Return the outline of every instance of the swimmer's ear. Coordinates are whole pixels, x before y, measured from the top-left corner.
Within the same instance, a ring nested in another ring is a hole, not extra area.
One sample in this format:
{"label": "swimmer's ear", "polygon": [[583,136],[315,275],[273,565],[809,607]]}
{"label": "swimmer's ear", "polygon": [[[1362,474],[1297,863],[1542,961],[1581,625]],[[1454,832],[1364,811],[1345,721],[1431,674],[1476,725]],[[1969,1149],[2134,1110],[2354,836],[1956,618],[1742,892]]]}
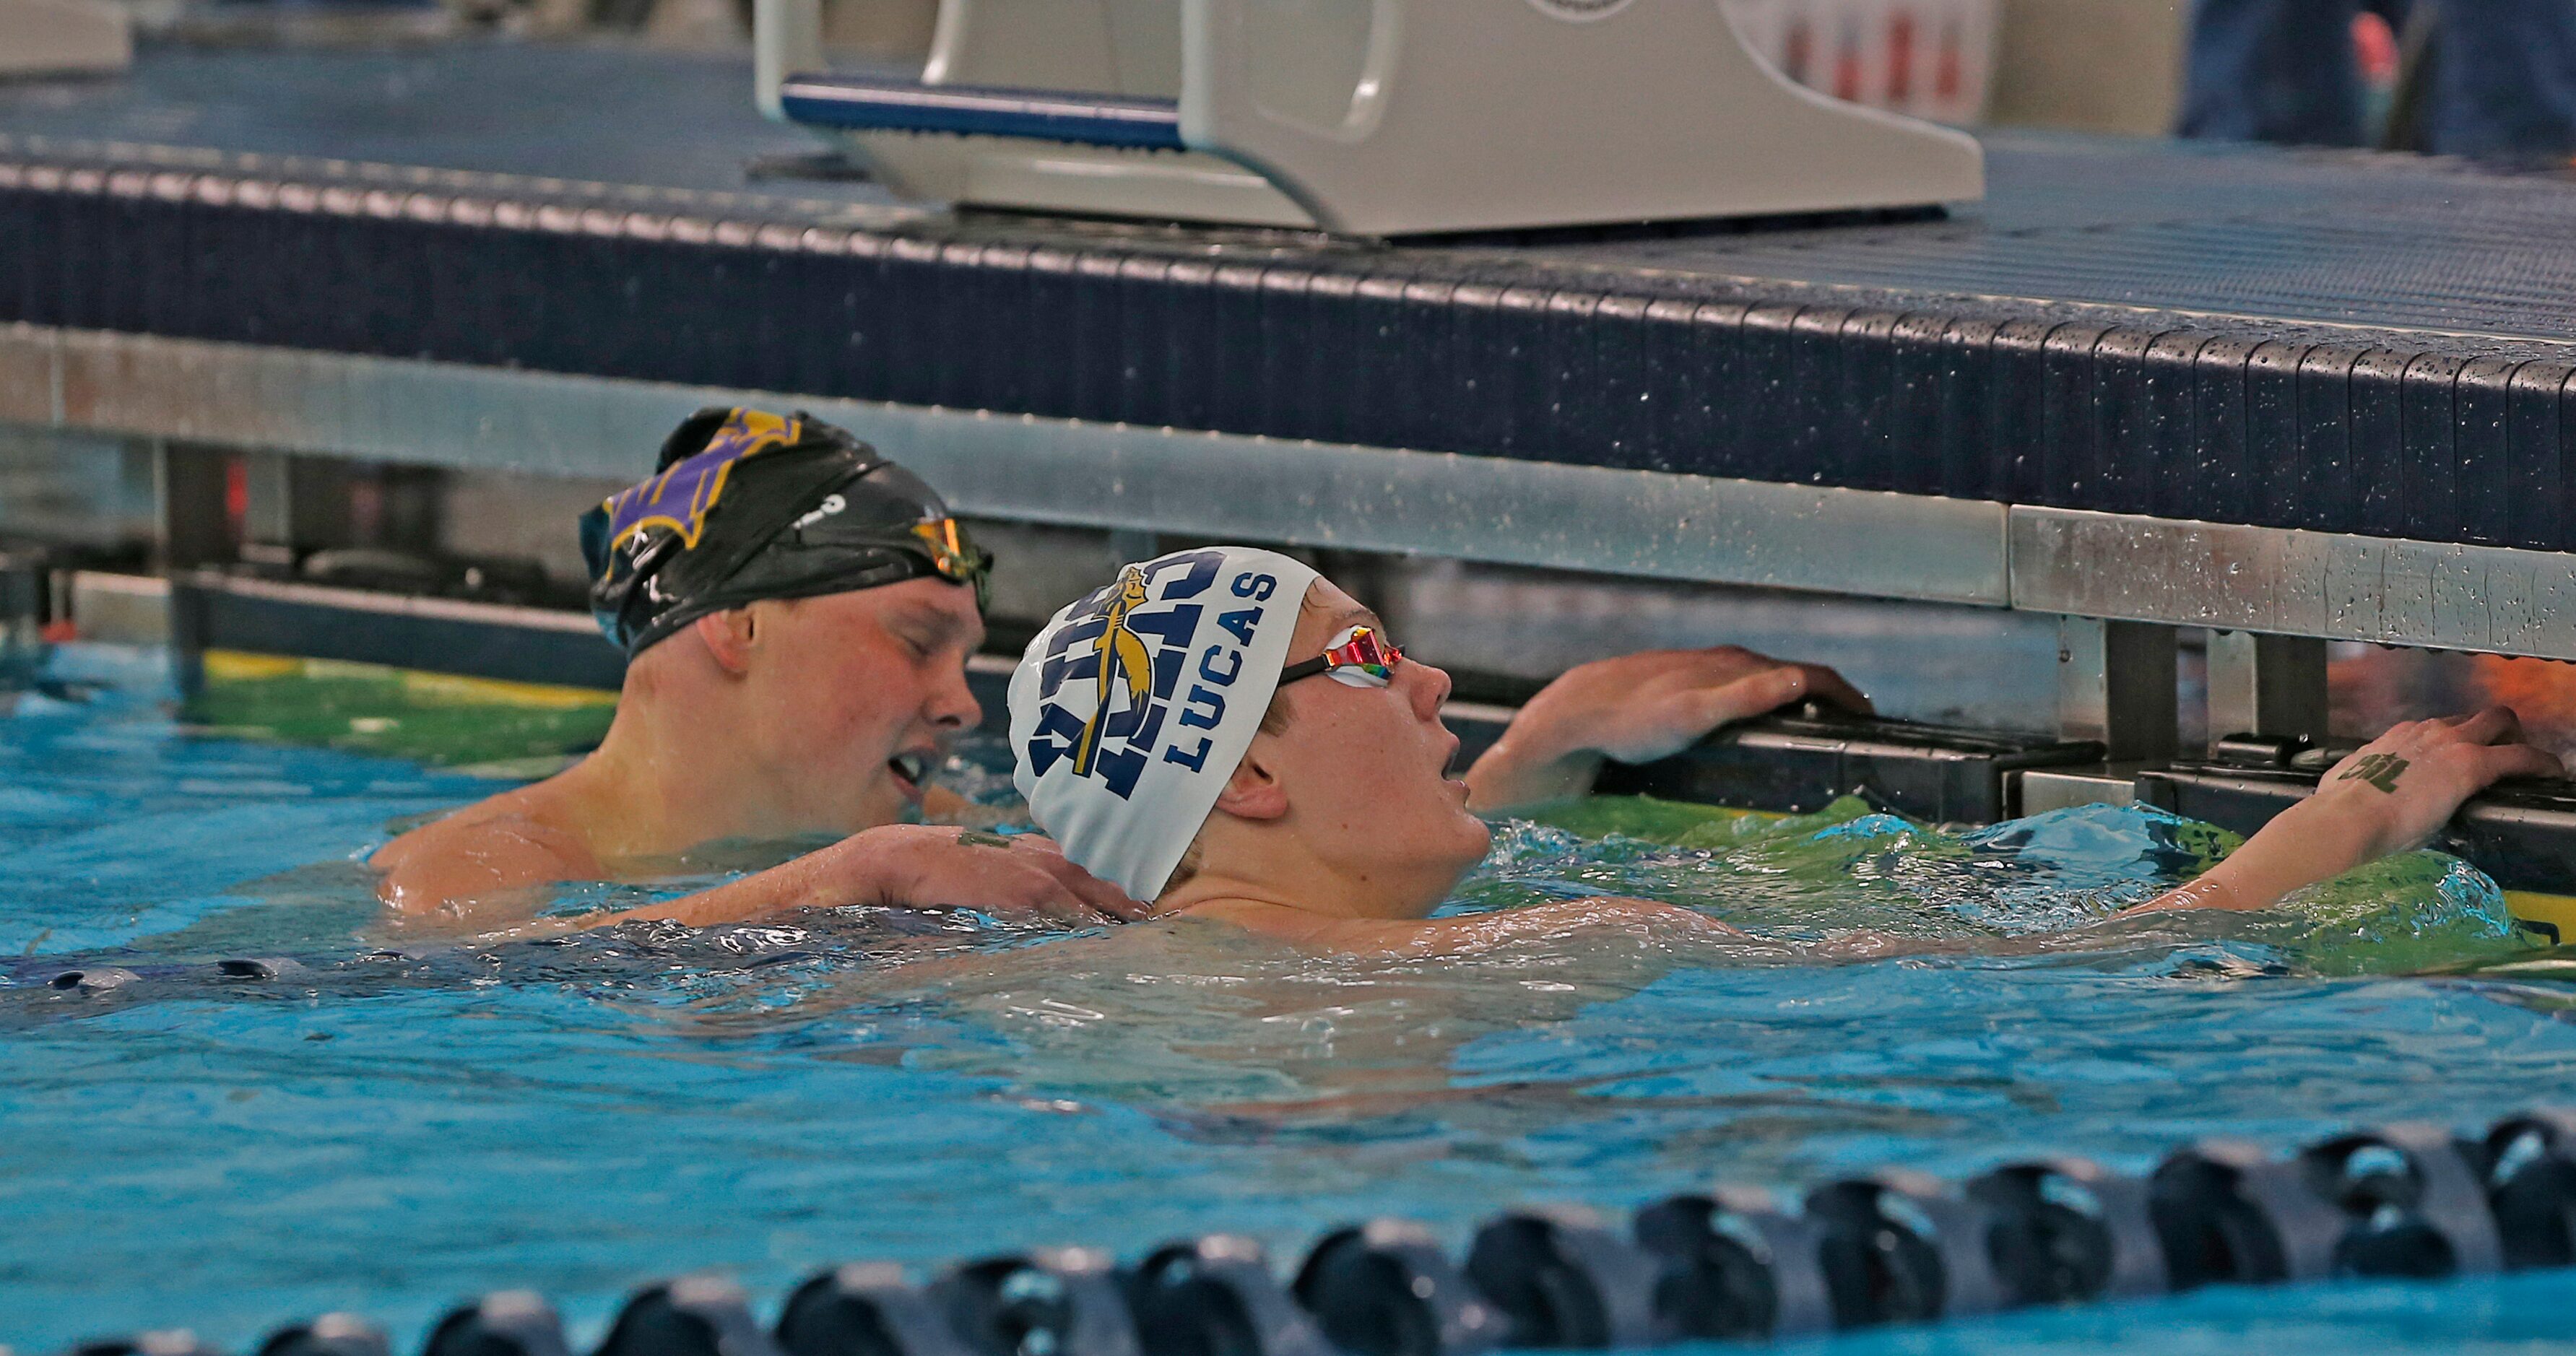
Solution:
{"label": "swimmer's ear", "polygon": [[1236,817],[1251,820],[1273,820],[1283,818],[1289,808],[1284,788],[1275,774],[1263,764],[1256,751],[1246,755],[1219,794],[1215,808]]}
{"label": "swimmer's ear", "polygon": [[701,616],[690,624],[717,664],[728,673],[739,675],[747,670],[757,630],[753,607],[722,610]]}

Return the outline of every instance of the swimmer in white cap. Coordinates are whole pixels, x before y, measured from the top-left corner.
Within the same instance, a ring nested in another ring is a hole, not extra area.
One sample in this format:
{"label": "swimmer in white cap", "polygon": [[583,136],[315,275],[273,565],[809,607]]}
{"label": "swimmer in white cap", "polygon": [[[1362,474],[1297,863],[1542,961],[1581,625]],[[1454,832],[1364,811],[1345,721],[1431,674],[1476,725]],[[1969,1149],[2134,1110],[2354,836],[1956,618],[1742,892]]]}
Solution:
{"label": "swimmer in white cap", "polygon": [[[1866,711],[1866,702],[1832,671],[1730,650],[1648,652],[1581,666],[1542,691],[1460,781],[1445,772],[1457,743],[1438,718],[1451,684],[1441,669],[1400,655],[1373,614],[1306,566],[1271,551],[1219,546],[1127,566],[1113,583],[1059,612],[1031,643],[1009,689],[1016,778],[1037,822],[1073,861],[1164,914],[1216,919],[1295,943],[1349,951],[1442,952],[1595,924],[1725,931],[1705,915],[1648,901],[1592,899],[1434,921],[1427,916],[1486,852],[1491,834],[1479,814],[1584,794],[1604,760],[1645,761],[1677,752],[1718,726],[1806,698]],[[2401,725],[2333,770],[2316,797],[2285,813],[2214,870],[2142,909],[2250,908],[2426,839],[2469,796],[2502,776],[2555,774],[2558,760],[2521,742],[2511,712],[2497,708],[2468,718]]]}

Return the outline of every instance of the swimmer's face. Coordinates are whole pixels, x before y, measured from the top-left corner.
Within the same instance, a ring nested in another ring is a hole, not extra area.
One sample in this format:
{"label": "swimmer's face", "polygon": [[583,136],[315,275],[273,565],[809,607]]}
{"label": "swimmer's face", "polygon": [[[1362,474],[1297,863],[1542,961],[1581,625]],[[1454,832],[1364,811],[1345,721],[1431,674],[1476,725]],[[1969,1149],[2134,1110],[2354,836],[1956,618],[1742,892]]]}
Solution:
{"label": "swimmer's face", "polygon": [[[1438,714],[1452,687],[1444,670],[1407,658],[1395,667],[1389,687],[1357,687],[1320,675],[1281,688],[1285,731],[1255,736],[1263,763],[1277,774],[1289,802],[1289,823],[1315,854],[1399,905],[1394,916],[1425,916],[1488,850],[1490,829],[1464,808],[1469,788],[1447,772],[1458,743]],[[1290,664],[1317,657],[1331,639],[1352,625],[1381,626],[1376,616],[1330,582],[1319,579],[1310,589],[1288,652]]]}
{"label": "swimmer's face", "polygon": [[949,739],[981,720],[980,708],[965,684],[965,661],[980,647],[985,632],[970,589],[927,578],[812,598],[754,603],[759,655],[746,671],[755,741],[778,784],[794,788],[799,831],[847,833],[896,821],[921,796],[920,777],[937,763]]}

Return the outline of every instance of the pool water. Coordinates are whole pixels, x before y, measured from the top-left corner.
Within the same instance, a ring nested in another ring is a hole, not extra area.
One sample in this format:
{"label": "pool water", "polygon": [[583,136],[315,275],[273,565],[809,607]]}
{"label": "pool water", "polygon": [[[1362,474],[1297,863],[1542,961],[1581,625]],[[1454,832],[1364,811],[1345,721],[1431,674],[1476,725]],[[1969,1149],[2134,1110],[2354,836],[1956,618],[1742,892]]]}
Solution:
{"label": "pool water", "polygon": [[[1453,1240],[1504,1203],[1573,1200],[1618,1210],[1719,1178],[1794,1186],[1885,1163],[1960,1175],[2029,1151],[2077,1152],[2140,1171],[2179,1140],[2225,1132],[2285,1147],[2356,1123],[2420,1117],[2467,1125],[2568,1094],[2576,1040],[2560,956],[2516,935],[2486,880],[2434,853],[2401,859],[2261,916],[2096,924],[2227,847],[2217,832],[2141,811],[2085,810],[1953,835],[1847,806],[1782,823],[1641,801],[1597,800],[1504,828],[1453,908],[1614,891],[1698,904],[1750,931],[1743,943],[1615,932],[1404,965],[1302,957],[1205,924],[1069,933],[860,909],[701,932],[660,925],[483,946],[385,929],[358,861],[394,827],[503,784],[407,759],[199,732],[170,714],[157,655],[73,646],[0,705],[0,1341],[30,1352],[108,1331],[179,1325],[236,1348],[287,1318],[352,1308],[389,1325],[401,1351],[446,1304],[498,1286],[542,1289],[591,1334],[635,1284],[684,1270],[725,1270],[768,1302],[822,1263],[876,1257],[921,1265],[1034,1243],[1089,1242],[1125,1252],[1211,1228],[1253,1233],[1289,1259],[1327,1225],[1382,1212],[1423,1218]],[[2230,1292],[1820,1341],[1820,1351],[2535,1351],[2576,1331],[2576,1273]],[[950,780],[999,799],[996,746],[954,760]],[[275,980],[218,979],[204,963],[239,956],[291,959]],[[92,994],[44,983],[72,965],[136,976]],[[693,865],[703,881],[761,855],[748,849]],[[638,896],[613,886],[572,894],[566,908]]]}

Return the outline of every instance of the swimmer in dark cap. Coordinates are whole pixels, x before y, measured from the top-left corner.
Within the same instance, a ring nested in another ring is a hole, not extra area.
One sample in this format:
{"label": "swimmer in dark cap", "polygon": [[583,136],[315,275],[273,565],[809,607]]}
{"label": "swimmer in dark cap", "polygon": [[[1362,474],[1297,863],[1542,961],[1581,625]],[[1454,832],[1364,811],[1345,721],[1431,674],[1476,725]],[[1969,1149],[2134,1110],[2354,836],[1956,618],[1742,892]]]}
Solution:
{"label": "swimmer in dark cap", "polygon": [[485,800],[397,838],[374,856],[381,899],[403,914],[456,913],[482,920],[533,913],[550,884],[625,877],[712,840],[846,834],[834,847],[648,912],[686,922],[745,917],[806,904],[954,905],[1082,920],[1138,909],[1032,835],[1007,840],[951,827],[896,822],[931,795],[923,778],[950,738],[981,719],[963,667],[982,642],[987,560],[927,484],[844,431],[806,416],[708,408],[684,421],[662,447],[656,475],[591,509],[580,524],[597,620],[630,657],[616,716],[599,749],[556,776]]}

